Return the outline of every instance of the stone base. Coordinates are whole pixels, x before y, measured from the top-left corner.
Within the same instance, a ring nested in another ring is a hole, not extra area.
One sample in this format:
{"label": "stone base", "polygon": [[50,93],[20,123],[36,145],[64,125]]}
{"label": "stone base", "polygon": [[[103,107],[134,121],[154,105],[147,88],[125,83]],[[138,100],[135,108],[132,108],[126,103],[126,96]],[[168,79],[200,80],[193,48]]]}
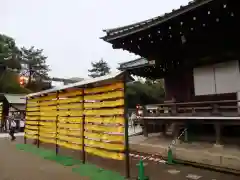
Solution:
{"label": "stone base", "polygon": [[214,144],[213,146],[217,148],[221,148],[225,145],[219,144]]}

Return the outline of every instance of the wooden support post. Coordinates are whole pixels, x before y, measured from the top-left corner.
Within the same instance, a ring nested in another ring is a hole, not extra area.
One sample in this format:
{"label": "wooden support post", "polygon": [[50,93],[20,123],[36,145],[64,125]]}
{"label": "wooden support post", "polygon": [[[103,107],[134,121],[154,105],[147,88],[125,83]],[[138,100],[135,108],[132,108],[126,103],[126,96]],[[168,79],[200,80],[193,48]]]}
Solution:
{"label": "wooden support post", "polygon": [[58,127],[59,115],[58,111],[59,113],[59,106],[58,108],[59,102],[59,91],[57,91],[56,95],[56,99],[57,103],[56,101],[57,111],[56,122],[56,126],[55,141],[55,152],[57,156],[59,152],[58,137]]}
{"label": "wooden support post", "polygon": [[180,136],[180,131],[179,124],[174,124],[173,135],[175,137],[173,137],[176,142],[177,145],[178,143],[179,145],[180,141],[178,138],[179,134]]}
{"label": "wooden support post", "polygon": [[[148,120],[144,119],[140,120],[142,121],[143,127],[142,126],[143,130],[143,133],[144,137],[148,137]],[[145,117],[147,113],[146,114],[146,110],[144,106],[143,109],[143,117]]]}
{"label": "wooden support post", "polygon": [[219,123],[215,123],[214,126],[215,126],[215,130],[216,140],[215,146],[221,146],[221,124]]}
{"label": "wooden support post", "polygon": [[212,109],[212,114],[215,115],[221,115],[220,111],[219,110],[219,105],[217,104],[213,104]]}
{"label": "wooden support post", "polygon": [[189,138],[188,137],[189,126],[187,122],[185,125],[184,139],[184,142],[188,142]]}
{"label": "wooden support post", "polygon": [[38,120],[38,126],[37,124],[38,128],[38,132],[37,145],[38,149],[40,146],[40,122],[41,116],[40,112],[41,114],[40,107],[40,101],[37,101],[38,107],[39,108],[38,113],[39,111]]}
{"label": "wooden support post", "polygon": [[144,137],[148,137],[148,125],[147,120],[142,119],[144,120],[142,120],[143,124],[143,133]]}
{"label": "wooden support post", "polygon": [[[26,98],[26,106],[25,106],[25,117],[24,117],[24,120],[25,120],[24,125],[26,125],[26,121],[28,120],[26,118],[27,117],[27,111],[28,111],[27,105],[28,106],[28,97]],[[27,139],[25,135],[25,128],[24,128],[24,144],[27,144]],[[25,126],[24,127],[25,127]]]}
{"label": "wooden support post", "polygon": [[125,71],[123,80],[124,86],[124,90],[123,88],[124,94],[124,117],[125,121],[124,126],[125,131],[124,135],[125,139],[125,178],[128,179],[130,178],[130,167],[129,150],[129,134],[128,130],[129,132],[128,125],[129,127],[128,118],[128,103],[126,93],[126,86],[127,78],[127,74]]}
{"label": "wooden support post", "polygon": [[165,137],[166,137],[166,130],[167,130],[166,126],[167,126],[165,122],[163,122],[163,124],[161,126],[162,136]]}
{"label": "wooden support post", "polygon": [[85,104],[84,98],[85,94],[84,96],[84,87],[82,90],[82,113],[83,111],[82,118],[82,128],[81,130],[82,134],[81,132],[82,144],[82,161],[84,165],[86,160],[85,149],[85,138],[84,134],[85,128],[85,115],[84,111],[85,109],[84,102]]}

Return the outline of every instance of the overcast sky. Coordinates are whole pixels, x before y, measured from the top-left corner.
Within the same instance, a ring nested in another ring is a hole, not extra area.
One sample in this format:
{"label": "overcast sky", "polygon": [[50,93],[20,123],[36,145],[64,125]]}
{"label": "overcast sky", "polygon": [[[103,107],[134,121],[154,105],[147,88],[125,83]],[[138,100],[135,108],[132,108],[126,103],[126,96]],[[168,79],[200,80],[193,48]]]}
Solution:
{"label": "overcast sky", "polygon": [[125,51],[112,49],[111,45],[100,39],[104,34],[102,30],[108,28],[113,28],[148,19],[163,14],[188,3],[189,0],[101,0],[0,0],[1,4],[0,19],[0,33],[8,35],[14,38],[19,46],[24,46],[28,47],[33,46],[44,49],[44,53],[48,58],[47,62],[50,66],[51,70],[50,75],[57,77],[87,77],[87,71],[91,66],[91,61],[96,61],[102,58],[110,64],[111,68],[116,69],[118,63],[134,59],[136,56]]}

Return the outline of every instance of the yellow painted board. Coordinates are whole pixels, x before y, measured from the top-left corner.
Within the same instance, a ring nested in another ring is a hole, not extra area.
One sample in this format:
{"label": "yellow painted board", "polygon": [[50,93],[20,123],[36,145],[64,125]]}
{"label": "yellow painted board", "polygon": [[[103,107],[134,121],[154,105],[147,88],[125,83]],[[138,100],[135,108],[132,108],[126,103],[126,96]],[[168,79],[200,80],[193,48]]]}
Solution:
{"label": "yellow painted board", "polygon": [[28,98],[27,101],[29,103],[33,103],[33,104],[38,102],[39,100],[39,98]]}
{"label": "yellow painted board", "polygon": [[82,136],[82,131],[78,129],[79,130],[75,130],[61,129],[60,128],[57,130],[58,134],[62,135],[77,136],[79,137]]}
{"label": "yellow painted board", "polygon": [[60,141],[61,140],[67,141],[73,143],[81,144],[82,143],[82,139],[79,137],[74,137],[63,135],[58,134],[57,137]]}
{"label": "yellow painted board", "polygon": [[26,121],[30,121],[39,120],[39,117],[37,116],[31,116],[27,115],[26,117]]}
{"label": "yellow painted board", "polygon": [[38,125],[38,121],[26,121],[25,123],[29,125]]}
{"label": "yellow painted board", "polygon": [[118,100],[109,101],[97,102],[91,103],[93,102],[85,103],[84,104],[84,108],[99,108],[108,107],[112,107],[123,106],[124,104],[124,100],[122,99],[116,99]]}
{"label": "yellow painted board", "polygon": [[108,141],[121,142],[123,143],[124,141],[124,136],[123,134],[119,135],[115,135],[107,134],[100,133],[86,132],[85,130],[84,135],[85,137],[92,139],[96,139]]}
{"label": "yellow painted board", "polygon": [[93,116],[101,116],[99,115],[105,116],[103,115],[107,116],[112,115],[110,116],[117,115],[123,115],[124,113],[124,108],[110,108],[108,109],[99,109],[89,110],[85,110],[84,113],[87,117],[88,115]]}
{"label": "yellow painted board", "polygon": [[34,130],[37,130],[38,128],[38,126],[27,125],[26,124],[25,129],[27,129],[32,130],[30,129]]}
{"label": "yellow painted board", "polygon": [[41,117],[42,116],[55,117],[58,115],[58,112],[53,110],[54,111],[50,111],[40,112]]}
{"label": "yellow painted board", "polygon": [[124,154],[124,153],[111,152],[103,150],[97,149],[98,148],[89,147],[85,147],[85,151],[91,154],[93,154],[101,157],[106,158],[117,160],[124,160],[125,155]]}
{"label": "yellow painted board", "polygon": [[114,127],[108,126],[97,125],[85,124],[84,128],[87,130],[92,131],[96,131],[110,133],[124,133],[124,127],[122,126],[118,126]]}
{"label": "yellow painted board", "polygon": [[39,97],[39,101],[41,102],[42,101],[46,101],[55,100],[57,97],[57,93],[53,93],[55,94],[46,95],[48,96]]}
{"label": "yellow painted board", "polygon": [[39,107],[27,107],[26,110],[28,112],[34,111],[32,112],[36,111],[39,111]]}
{"label": "yellow painted board", "polygon": [[26,112],[26,115],[29,116],[40,116],[41,115],[40,112]]}
{"label": "yellow painted board", "polygon": [[57,106],[40,106],[40,110],[41,112],[50,111],[56,111],[57,110]]}
{"label": "yellow painted board", "polygon": [[110,99],[119,98],[123,98],[124,96],[124,92],[122,91],[117,91],[113,92],[110,92],[102,94],[90,95],[86,95],[84,96],[84,100],[101,100]]}
{"label": "yellow painted board", "polygon": [[51,139],[40,137],[39,136],[39,140],[46,143],[50,143],[55,144],[56,142],[56,140],[55,139]]}
{"label": "yellow painted board", "polygon": [[57,117],[55,116],[51,116],[53,117],[49,116],[50,117],[46,116],[41,116],[40,119],[41,120],[56,121]]}
{"label": "yellow painted board", "polygon": [[112,144],[104,142],[101,142],[93,140],[85,139],[84,142],[85,145],[95,147],[104,149],[109,150],[114,150],[123,151],[124,149],[124,144]]}
{"label": "yellow painted board", "polygon": [[70,124],[62,123],[58,123],[58,128],[63,128],[76,129],[81,129],[82,125],[80,124]]}
{"label": "yellow painted board", "polygon": [[34,107],[38,107],[39,105],[39,103],[38,102],[30,103],[32,102],[27,102],[27,107],[29,108]]}
{"label": "yellow painted board", "polygon": [[26,129],[23,131],[27,134],[38,134],[38,131],[36,130],[30,130]]}
{"label": "yellow painted board", "polygon": [[106,92],[111,91],[118,89],[122,89],[124,88],[124,84],[121,82],[117,82],[119,83],[115,83],[110,85],[98,87],[92,88],[88,88],[84,89],[84,92],[85,94],[94,93]]}
{"label": "yellow painted board", "polygon": [[119,124],[123,125],[125,120],[124,117],[113,116],[111,117],[85,117],[85,122],[88,123],[93,123],[108,124]]}
{"label": "yellow painted board", "polygon": [[56,123],[54,122],[48,122],[40,121],[39,124],[43,126],[49,126],[53,128],[55,127],[56,129]]}
{"label": "yellow painted board", "polygon": [[38,136],[36,135],[25,134],[24,136],[29,139],[38,139]]}
{"label": "yellow painted board", "polygon": [[79,144],[74,144],[62,141],[58,140],[57,143],[60,147],[61,146],[71,149],[78,150],[82,150],[82,146]]}
{"label": "yellow painted board", "polygon": [[84,99],[83,98],[82,96],[78,97],[74,97],[61,99],[58,99],[58,104],[74,103],[80,102]]}
{"label": "yellow painted board", "polygon": [[58,117],[58,121],[61,122],[78,123],[81,123],[82,121],[82,117]]}
{"label": "yellow painted board", "polygon": [[81,110],[83,106],[83,103],[74,103],[70,104],[61,104],[56,107],[59,109],[77,109]]}
{"label": "yellow painted board", "polygon": [[54,133],[40,133],[39,136],[45,138],[56,138],[56,134]]}
{"label": "yellow painted board", "polygon": [[59,97],[65,97],[74,96],[78,96],[83,94],[83,90],[79,89],[81,90],[77,90],[73,91],[75,90],[69,92],[61,93],[59,93]]}
{"label": "yellow painted board", "polygon": [[56,132],[56,128],[54,127],[40,127],[39,130],[41,132],[45,132],[52,133]]}
{"label": "yellow painted board", "polygon": [[57,104],[57,100],[53,100],[51,101],[44,101],[39,103],[39,104],[42,108],[43,106],[56,105]]}
{"label": "yellow painted board", "polygon": [[58,115],[61,116],[82,116],[83,112],[82,110],[60,110],[59,112],[58,110]]}

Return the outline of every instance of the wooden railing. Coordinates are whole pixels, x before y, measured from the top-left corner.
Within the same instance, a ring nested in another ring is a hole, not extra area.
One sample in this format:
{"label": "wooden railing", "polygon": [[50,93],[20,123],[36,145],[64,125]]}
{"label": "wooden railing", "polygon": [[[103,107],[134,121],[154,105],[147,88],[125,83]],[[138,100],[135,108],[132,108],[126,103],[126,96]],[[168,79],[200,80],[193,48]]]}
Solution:
{"label": "wooden railing", "polygon": [[[240,101],[234,100],[223,100],[221,101],[212,101],[192,102],[174,103],[170,103],[156,104],[146,105],[144,108],[144,116],[196,116],[240,116],[240,106],[238,106],[238,102],[240,102]],[[156,108],[148,108],[146,107],[151,107],[149,106],[154,107]]]}

